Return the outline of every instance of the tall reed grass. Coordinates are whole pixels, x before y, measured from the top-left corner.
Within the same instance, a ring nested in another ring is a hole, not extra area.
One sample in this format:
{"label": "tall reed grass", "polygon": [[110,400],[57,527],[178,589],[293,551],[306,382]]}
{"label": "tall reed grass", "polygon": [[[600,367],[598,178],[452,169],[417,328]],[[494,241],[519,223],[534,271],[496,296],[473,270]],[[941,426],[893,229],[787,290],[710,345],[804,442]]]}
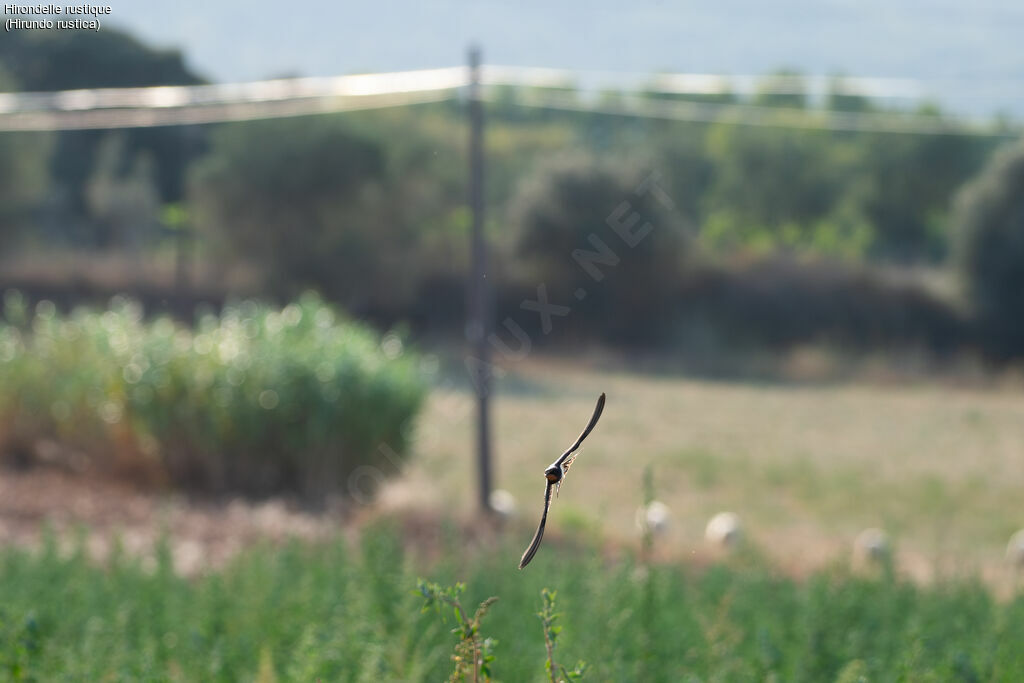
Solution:
{"label": "tall reed grass", "polygon": [[416,355],[406,350],[398,334],[381,335],[344,318],[313,294],[279,309],[251,302],[228,306],[220,314],[202,313],[190,329],[164,317],[146,321],[138,304],[117,297],[106,311],[78,309],[65,316],[46,300],[30,311],[19,293],[7,291],[0,331],[0,454],[25,462],[40,456],[39,444],[49,442],[65,464],[113,471],[193,489],[261,495],[284,491],[316,496],[345,491],[353,471],[362,466],[372,467],[381,477],[363,478],[361,487],[393,472],[406,452],[413,424],[426,392]]}

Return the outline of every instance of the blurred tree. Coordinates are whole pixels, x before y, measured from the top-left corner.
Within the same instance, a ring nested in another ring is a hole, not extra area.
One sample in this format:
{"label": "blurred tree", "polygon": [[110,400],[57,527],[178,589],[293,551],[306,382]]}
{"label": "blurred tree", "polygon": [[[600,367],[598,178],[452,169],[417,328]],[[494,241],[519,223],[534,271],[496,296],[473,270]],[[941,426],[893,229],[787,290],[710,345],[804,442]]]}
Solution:
{"label": "blurred tree", "polygon": [[87,205],[95,221],[96,246],[103,248],[121,244],[138,250],[147,241],[156,237],[156,223],[160,205],[153,179],[153,164],[150,155],[139,153],[130,169],[122,170],[123,148],[123,135],[110,135],[104,139],[98,151],[95,170],[86,183],[85,192]]}
{"label": "blurred tree", "polygon": [[826,110],[850,112],[871,112],[874,108],[872,101],[867,97],[853,92],[851,86],[842,75],[835,75],[829,79],[826,96],[825,106]]}
{"label": "blurred tree", "polygon": [[727,83],[721,92],[697,93],[668,93],[657,90],[657,80],[654,80],[650,86],[641,86],[637,96],[642,98],[666,101],[685,101],[709,104],[735,104],[739,103],[739,98]]}
{"label": "blurred tree", "polygon": [[195,168],[190,191],[199,230],[218,237],[222,253],[233,254],[259,266],[275,293],[289,294],[305,287],[314,287],[358,313],[394,312],[407,306],[425,273],[447,270],[464,262],[462,247],[467,218],[458,210],[464,200],[458,183],[447,179],[453,173],[451,155],[443,144],[426,145],[413,124],[415,112],[407,112],[367,133],[368,119],[342,115],[307,117],[223,125],[213,134],[211,153]]}
{"label": "blurred tree", "polygon": [[980,175],[960,192],[956,201],[955,222],[958,230],[957,257],[968,284],[972,302],[988,349],[999,357],[1024,356],[1024,138],[997,153]]}
{"label": "blurred tree", "polygon": [[705,199],[710,211],[727,208],[735,212],[751,223],[775,227],[791,223],[803,224],[826,213],[835,202],[842,189],[838,181],[836,164],[827,156],[827,148],[822,139],[826,134],[788,129],[765,129],[724,124],[713,127],[707,139],[708,153],[715,166],[714,180]]}
{"label": "blurred tree", "polygon": [[[45,133],[0,133],[0,250],[19,238],[30,220],[33,210],[44,195],[48,179],[47,162],[52,143],[52,135]],[[0,90],[13,89],[14,79],[0,66]]]}
{"label": "blurred tree", "polygon": [[664,173],[663,181],[666,186],[666,191],[675,203],[679,216],[691,230],[700,225],[702,217],[702,201],[714,178],[715,166],[705,143],[710,124],[667,121],[656,122],[650,145],[656,150],[657,158],[654,166]]}
{"label": "blurred tree", "polygon": [[185,67],[182,55],[179,50],[157,50],[146,46],[123,31],[106,27],[100,32],[84,30],[40,31],[11,31],[0,45],[0,58],[24,90],[44,91],[94,87],[124,87],[163,84],[193,84],[203,82]]}
{"label": "blurred tree", "polygon": [[860,256],[871,241],[871,228],[862,212],[863,182],[858,179],[858,150],[855,143],[835,137],[826,131],[746,127],[727,124],[717,124],[711,128],[707,140],[708,156],[713,166],[712,179],[703,198],[702,242],[718,250],[749,249],[760,251],[809,249],[833,255]]}
{"label": "blurred tree", "polygon": [[950,196],[978,168],[993,145],[987,138],[964,135],[906,135],[736,126],[723,123],[712,126],[707,137],[708,157],[712,166],[711,180],[702,198],[702,241],[717,249],[796,250],[901,263],[934,263],[945,257],[948,241],[947,225]]}
{"label": "blurred tree", "polygon": [[650,343],[669,330],[674,318],[674,303],[687,252],[687,236],[676,213],[668,209],[656,193],[644,189],[648,173],[583,157],[557,159],[523,183],[511,207],[511,223],[519,229],[519,253],[554,302],[573,302],[574,318],[582,317],[584,327],[604,333],[615,342]]}
{"label": "blurred tree", "polygon": [[805,80],[799,72],[789,69],[781,69],[761,80],[757,87],[757,92],[753,100],[756,105],[764,106],[794,108],[805,108],[808,103],[807,88]]}
{"label": "blurred tree", "polygon": [[[84,88],[198,84],[205,81],[187,69],[180,51],[151,49],[118,29],[105,28],[98,33],[90,31],[15,31],[8,33],[0,44],[0,64],[10,71],[16,81],[0,90],[45,91]],[[96,171],[97,152],[110,131],[91,130],[59,132],[50,163],[51,173],[56,186],[51,193],[52,211],[60,215],[58,222],[71,228],[86,219],[84,229],[67,237],[91,246],[100,246],[104,238],[102,219],[91,214],[86,192],[87,181]],[[178,201],[183,197],[185,168],[204,148],[205,132],[196,126],[172,127],[130,130],[123,134],[119,174],[130,173],[141,154],[151,159],[154,180],[162,202]]]}
{"label": "blurred tree", "polygon": [[[222,125],[213,133],[211,154],[196,167],[192,185],[199,230],[221,237],[220,248],[248,259],[261,268],[276,288],[289,290],[315,285],[334,296],[348,292],[351,305],[353,291],[365,292],[380,252],[373,243],[389,226],[379,224],[386,197],[381,182],[384,175],[384,153],[379,146],[346,130],[338,118],[321,116]],[[374,204],[379,212],[374,216],[364,209]]]}
{"label": "blurred tree", "polygon": [[864,177],[869,178],[870,187],[865,197],[864,212],[876,229],[876,240],[871,249],[871,255],[882,260],[904,263],[938,262],[946,256],[949,240],[947,221],[951,199],[959,187],[978,171],[993,147],[993,142],[976,136],[958,135],[900,135],[877,133],[862,138]]}

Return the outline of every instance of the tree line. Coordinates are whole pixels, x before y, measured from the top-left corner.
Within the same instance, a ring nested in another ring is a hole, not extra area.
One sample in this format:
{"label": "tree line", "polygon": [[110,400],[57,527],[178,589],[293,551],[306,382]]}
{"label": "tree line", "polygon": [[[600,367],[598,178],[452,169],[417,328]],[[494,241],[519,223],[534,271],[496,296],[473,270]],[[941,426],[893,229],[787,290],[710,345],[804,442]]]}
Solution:
{"label": "tree line", "polygon": [[[505,87],[496,92],[487,110],[487,220],[501,315],[540,281],[568,295],[580,286],[570,257],[628,194],[641,174],[656,171],[674,207],[642,206],[659,227],[658,240],[630,253],[601,289],[581,304],[569,332],[631,342],[672,341],[700,309],[720,334],[801,342],[806,335],[858,335],[858,301],[869,309],[895,297],[907,306],[880,340],[987,337],[1007,334],[990,310],[1016,300],[1012,288],[1001,299],[976,281],[994,273],[978,259],[1001,258],[1010,284],[1024,260],[1002,242],[986,248],[969,246],[985,220],[1000,222],[1004,242],[1024,233],[1010,211],[969,208],[1021,195],[1019,180],[1006,180],[1011,190],[966,190],[973,199],[954,199],[980,173],[1002,139],[954,132],[932,135],[745,126],[724,119],[705,123],[659,120],[528,106],[529,90]],[[311,286],[358,313],[390,319],[453,321],[461,315],[460,279],[467,267],[466,148],[462,104],[456,101],[396,109],[208,126],[0,135],[0,249],[41,242],[94,250],[155,245],[168,205],[187,217],[210,258],[239,260],[257,266],[269,295],[284,297]],[[0,89],[21,90],[201,83],[178,52],[154,50],[122,32],[15,33],[0,46]],[[923,290],[887,287],[869,274],[878,267],[935,267],[961,263],[977,305],[967,313]],[[885,107],[866,98],[833,93],[820,103],[797,94],[720,95],[711,100],[810,111],[885,112]],[[838,314],[821,300],[819,318],[840,320],[793,335],[784,314],[801,296],[843,288],[852,311]],[[777,317],[750,332],[750,301],[778,291]],[[935,105],[920,105],[917,114],[946,120]],[[1003,353],[1024,351],[1024,340],[997,344]],[[907,324],[923,306],[929,323]],[[722,308],[733,310],[734,323],[722,323]],[[623,96],[609,91],[606,102]]]}

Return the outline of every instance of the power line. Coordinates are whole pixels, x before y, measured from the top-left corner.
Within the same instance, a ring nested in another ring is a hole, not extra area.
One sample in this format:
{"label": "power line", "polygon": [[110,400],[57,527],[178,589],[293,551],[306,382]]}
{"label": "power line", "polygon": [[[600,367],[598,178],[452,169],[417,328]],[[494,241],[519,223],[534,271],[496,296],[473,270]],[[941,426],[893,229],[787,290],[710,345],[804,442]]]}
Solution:
{"label": "power line", "polygon": [[[447,68],[316,78],[297,78],[233,84],[91,89],[51,92],[0,93],[0,131],[40,131],[146,127],[240,121],[401,106],[449,100],[469,85],[466,67]],[[1019,135],[1019,131],[970,121],[910,114],[765,107],[739,103],[711,103],[636,96],[637,89],[650,94],[681,95],[714,95],[752,89],[769,94],[793,94],[802,91],[804,79],[796,76],[730,77],[711,74],[658,74],[641,83],[638,75],[497,65],[481,67],[480,83],[487,86],[484,97],[494,102],[494,86],[509,85],[530,89],[510,100],[518,105],[572,111],[695,122],[728,122],[740,125],[847,131],[934,135],[951,134],[1008,137]],[[846,77],[834,81],[833,93],[849,95],[866,93],[881,97],[912,97],[922,92],[920,82],[904,79]],[[633,92],[616,100],[598,99],[576,89],[582,81],[613,77],[632,79]]]}
{"label": "power line", "polygon": [[92,129],[111,129],[218,123],[277,118],[410,105],[444,101],[452,98],[452,94],[442,91],[425,91],[354,98],[333,98],[325,97],[259,102],[247,102],[202,106],[192,105],[183,107],[104,109],[77,111],[55,111],[0,113],[0,131],[46,131]]}
{"label": "power line", "polygon": [[594,70],[572,70],[537,67],[521,67],[493,65],[487,67],[482,80],[486,85],[515,85],[533,87],[583,88],[596,91],[611,89],[640,90],[670,94],[693,95],[743,95],[766,94],[780,95],[823,93],[879,99],[921,99],[928,96],[929,88],[927,82],[905,78],[842,76],[807,76],[794,74],[736,75],[701,73],[647,73]]}
{"label": "power line", "polygon": [[0,94],[0,131],[30,131],[167,126],[261,119],[409,105],[450,99],[466,82],[466,68],[455,68],[318,78],[281,79],[249,83],[190,86],[165,86]]}
{"label": "power line", "polygon": [[124,107],[159,108],[274,101],[322,97],[357,97],[460,88],[468,82],[465,67],[448,68],[325,77],[303,77],[239,83],[180,86],[160,86],[85,89],[48,92],[0,93],[0,114],[21,111],[81,110]]}
{"label": "power line", "polygon": [[[708,123],[728,123],[751,126],[844,131],[934,135],[962,135],[1004,137],[1017,137],[1021,131],[1003,129],[972,122],[910,114],[835,111],[659,99],[646,97],[626,96],[613,100],[587,101],[580,99],[575,92],[532,91],[510,102],[522,106],[622,116]],[[492,91],[488,97],[492,102],[497,99]]]}

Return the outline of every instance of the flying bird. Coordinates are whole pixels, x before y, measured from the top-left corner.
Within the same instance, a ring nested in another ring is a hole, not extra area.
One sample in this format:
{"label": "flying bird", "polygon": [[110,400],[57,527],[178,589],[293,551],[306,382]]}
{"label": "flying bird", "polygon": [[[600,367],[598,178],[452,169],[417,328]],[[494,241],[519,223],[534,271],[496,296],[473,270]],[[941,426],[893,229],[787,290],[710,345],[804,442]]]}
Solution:
{"label": "flying bird", "polygon": [[551,501],[552,487],[557,497],[560,486],[577,455],[576,451],[595,426],[602,413],[605,403],[606,397],[603,392],[598,400],[593,414],[588,424],[574,443],[553,463],[544,472],[546,480],[543,511],[538,528],[529,546],[524,553],[519,564],[519,569],[523,569],[532,559],[539,548],[543,535]]}

